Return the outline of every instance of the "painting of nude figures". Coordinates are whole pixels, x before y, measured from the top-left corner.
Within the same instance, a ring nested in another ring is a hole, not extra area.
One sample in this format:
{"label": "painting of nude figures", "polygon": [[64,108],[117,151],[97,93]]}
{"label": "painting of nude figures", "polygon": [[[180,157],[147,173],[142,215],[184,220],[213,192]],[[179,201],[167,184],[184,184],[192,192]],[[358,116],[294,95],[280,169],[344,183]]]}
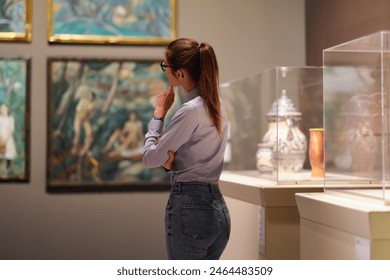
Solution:
{"label": "painting of nude figures", "polygon": [[29,182],[29,120],[29,96],[30,58],[1,58],[0,61],[0,183],[15,182]]}
{"label": "painting of nude figures", "polygon": [[176,38],[176,0],[85,0],[81,1],[67,0],[48,0],[48,40],[52,43],[81,43],[104,44],[141,44],[164,45]]}
{"label": "painting of nude figures", "polygon": [[[62,188],[107,189],[122,189],[131,188],[135,186],[160,185],[168,181],[168,175],[162,168],[148,169],[142,163],[144,136],[147,131],[148,124],[153,115],[156,94],[168,88],[168,82],[160,67],[160,61],[141,60],[48,58],[48,138],[47,181],[48,191]],[[181,103],[180,98],[176,98],[172,111],[176,110]]]}

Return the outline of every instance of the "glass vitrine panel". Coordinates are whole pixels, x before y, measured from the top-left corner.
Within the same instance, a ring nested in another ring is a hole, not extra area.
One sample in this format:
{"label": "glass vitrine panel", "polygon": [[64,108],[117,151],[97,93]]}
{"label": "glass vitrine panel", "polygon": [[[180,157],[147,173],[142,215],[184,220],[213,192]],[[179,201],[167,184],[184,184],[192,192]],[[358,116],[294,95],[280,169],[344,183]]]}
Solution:
{"label": "glass vitrine panel", "polygon": [[390,70],[390,33],[386,31],[381,31],[323,50],[324,70],[324,115],[325,139],[325,190],[374,189],[378,190],[375,196],[388,201],[390,194],[388,189],[389,175],[389,92]]}
{"label": "glass vitrine panel", "polygon": [[252,172],[256,170],[258,177],[276,184],[288,184],[323,183],[323,176],[313,178],[309,155],[310,129],[322,130],[323,123],[322,67],[286,67],[280,66],[260,72],[251,76],[225,83],[221,85],[221,95],[228,112],[230,123],[230,135],[227,153],[225,160],[225,170],[246,170]]}

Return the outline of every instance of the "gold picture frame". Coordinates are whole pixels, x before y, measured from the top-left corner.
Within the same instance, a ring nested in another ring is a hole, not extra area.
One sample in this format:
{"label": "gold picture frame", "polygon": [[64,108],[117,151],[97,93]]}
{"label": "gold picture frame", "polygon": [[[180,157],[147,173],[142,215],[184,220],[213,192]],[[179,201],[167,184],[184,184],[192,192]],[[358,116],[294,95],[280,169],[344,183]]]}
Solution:
{"label": "gold picture frame", "polygon": [[101,44],[126,44],[149,45],[165,45],[176,38],[176,0],[145,0],[141,1],[137,0],[101,0],[97,5],[94,1],[87,4],[83,1],[47,0],[48,6],[48,42],[53,43]]}
{"label": "gold picture frame", "polygon": [[0,19],[2,23],[0,26],[0,41],[12,41],[31,42],[32,38],[32,0],[16,1],[10,3],[4,0],[0,0],[0,7],[3,11],[0,16]]}

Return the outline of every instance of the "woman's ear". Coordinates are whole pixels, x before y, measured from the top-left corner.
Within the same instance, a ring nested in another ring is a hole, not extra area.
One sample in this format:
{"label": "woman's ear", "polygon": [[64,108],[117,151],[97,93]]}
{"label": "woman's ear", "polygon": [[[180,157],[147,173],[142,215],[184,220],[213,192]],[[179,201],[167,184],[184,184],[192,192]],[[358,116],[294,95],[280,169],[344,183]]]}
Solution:
{"label": "woman's ear", "polygon": [[179,73],[179,77],[185,78],[184,77],[184,76],[183,72],[179,69],[178,68]]}

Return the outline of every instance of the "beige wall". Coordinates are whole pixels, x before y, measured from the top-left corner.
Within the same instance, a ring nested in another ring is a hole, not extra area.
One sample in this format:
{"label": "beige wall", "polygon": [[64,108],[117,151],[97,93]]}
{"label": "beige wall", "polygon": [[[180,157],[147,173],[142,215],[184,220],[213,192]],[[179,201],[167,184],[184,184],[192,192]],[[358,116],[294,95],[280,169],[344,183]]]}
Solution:
{"label": "beige wall", "polygon": [[[45,189],[46,159],[46,60],[48,56],[153,58],[161,59],[164,48],[153,46],[132,46],[48,45],[46,37],[46,1],[34,1],[33,10],[33,40],[31,44],[19,43],[0,43],[0,56],[27,55],[32,57],[31,108],[31,169],[30,184],[0,184],[0,259],[166,259],[163,223],[165,205],[168,193],[160,192],[94,193],[48,194]],[[243,77],[277,65],[304,65],[305,59],[304,0],[178,0],[178,37],[191,37],[208,42],[214,46],[219,60],[221,71],[221,82]]]}

